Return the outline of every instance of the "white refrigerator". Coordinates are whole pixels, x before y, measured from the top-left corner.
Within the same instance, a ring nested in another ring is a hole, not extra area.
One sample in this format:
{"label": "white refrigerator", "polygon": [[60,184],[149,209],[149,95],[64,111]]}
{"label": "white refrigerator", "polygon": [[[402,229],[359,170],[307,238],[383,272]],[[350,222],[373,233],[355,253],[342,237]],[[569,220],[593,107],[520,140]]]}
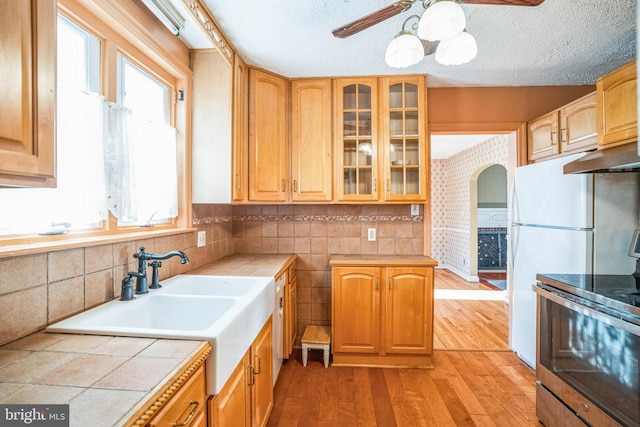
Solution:
{"label": "white refrigerator", "polygon": [[510,247],[512,266],[510,273],[511,286],[510,299],[511,303],[510,346],[526,363],[535,368],[536,354],[536,297],[532,289],[538,273],[592,273],[594,233],[593,210],[593,174],[563,175],[563,165],[583,155],[577,154],[521,167],[515,170],[511,199],[510,238]]}

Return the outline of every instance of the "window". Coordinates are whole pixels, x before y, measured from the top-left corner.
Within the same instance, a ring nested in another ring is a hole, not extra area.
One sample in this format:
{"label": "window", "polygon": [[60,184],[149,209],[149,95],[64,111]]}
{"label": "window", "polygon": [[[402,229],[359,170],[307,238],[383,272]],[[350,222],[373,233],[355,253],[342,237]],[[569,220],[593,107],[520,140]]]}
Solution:
{"label": "window", "polygon": [[[99,235],[117,235],[132,232],[183,228],[190,226],[189,195],[177,193],[186,188],[187,152],[186,128],[188,108],[186,102],[173,103],[178,84],[188,86],[190,75],[187,49],[175,36],[161,34],[165,29],[159,25],[152,38],[146,35],[154,23],[145,21],[136,4],[127,0],[114,0],[106,4],[89,2],[81,6],[74,0],[58,0],[57,40],[58,44],[57,131],[56,153],[58,189],[0,189],[0,204],[11,209],[0,209],[0,246]],[[105,7],[118,23],[117,29],[99,18],[105,14]],[[113,132],[115,114],[119,134]],[[46,237],[50,234],[68,234],[64,236]]]}

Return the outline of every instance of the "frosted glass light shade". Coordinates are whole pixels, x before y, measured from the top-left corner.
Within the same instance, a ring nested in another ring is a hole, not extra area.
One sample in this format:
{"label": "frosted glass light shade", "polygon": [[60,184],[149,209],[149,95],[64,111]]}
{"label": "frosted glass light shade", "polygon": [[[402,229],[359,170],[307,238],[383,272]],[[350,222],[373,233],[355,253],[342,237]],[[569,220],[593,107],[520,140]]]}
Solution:
{"label": "frosted glass light shade", "polygon": [[385,56],[385,62],[390,66],[396,68],[405,68],[418,63],[424,56],[424,48],[419,39],[408,31],[402,31],[391,42],[387,48]]}
{"label": "frosted glass light shade", "polygon": [[458,65],[466,63],[475,58],[477,54],[477,45],[474,37],[470,34],[466,32],[460,32],[460,33],[444,40],[440,41],[435,54],[435,60],[439,63],[445,65]]}
{"label": "frosted glass light shade", "polygon": [[430,41],[442,40],[451,37],[465,29],[466,25],[466,20],[464,12],[460,6],[452,1],[440,1],[428,7],[425,11],[420,19],[418,27],[418,36],[422,39]]}

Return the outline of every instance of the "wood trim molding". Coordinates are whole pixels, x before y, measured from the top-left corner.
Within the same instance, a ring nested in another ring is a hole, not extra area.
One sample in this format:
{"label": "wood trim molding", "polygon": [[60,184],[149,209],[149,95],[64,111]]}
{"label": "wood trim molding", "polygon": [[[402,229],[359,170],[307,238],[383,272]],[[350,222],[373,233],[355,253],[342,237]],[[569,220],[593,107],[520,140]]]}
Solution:
{"label": "wood trim molding", "polygon": [[230,65],[233,65],[233,61],[235,53],[233,48],[205,5],[199,0],[183,0],[183,2],[198,24],[202,28],[209,38],[219,50]]}
{"label": "wood trim molding", "polygon": [[206,342],[187,368],[177,374],[159,391],[140,408],[130,419],[125,425],[130,426],[145,426],[149,421],[171,398],[192,375],[201,367],[212,352],[212,345]]}

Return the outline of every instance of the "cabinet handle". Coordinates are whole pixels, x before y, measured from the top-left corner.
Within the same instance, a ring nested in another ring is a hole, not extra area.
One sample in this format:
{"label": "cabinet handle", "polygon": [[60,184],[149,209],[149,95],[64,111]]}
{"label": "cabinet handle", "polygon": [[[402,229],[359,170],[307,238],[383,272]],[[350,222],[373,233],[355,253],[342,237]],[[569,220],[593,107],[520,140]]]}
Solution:
{"label": "cabinet handle", "polygon": [[282,192],[285,192],[286,190],[286,180],[283,179],[282,182]]}
{"label": "cabinet handle", "polygon": [[241,178],[242,178],[240,174],[236,174],[236,179],[237,177],[236,184],[236,190],[239,191],[240,191],[241,187]]}
{"label": "cabinet handle", "polygon": [[376,277],[375,280],[375,288],[377,292],[379,289],[379,278]]}
{"label": "cabinet handle", "polygon": [[293,191],[296,192],[297,192],[297,180],[294,180],[293,183]]}
{"label": "cabinet handle", "polygon": [[254,361],[257,357],[258,361],[258,369],[256,372],[254,368],[254,374],[257,375],[261,373],[261,359],[259,355],[255,355],[254,357]]}
{"label": "cabinet handle", "polygon": [[193,407],[187,417],[186,417],[182,423],[175,422],[171,425],[174,427],[183,427],[187,425],[195,414],[199,406],[199,402],[191,400],[189,404],[189,405],[193,405]]}
{"label": "cabinet handle", "polygon": [[247,367],[249,370],[249,379],[248,386],[253,386],[255,383],[255,371],[252,365]]}
{"label": "cabinet handle", "polygon": [[389,277],[388,279],[387,279],[389,283],[388,288],[390,291],[392,288],[392,283],[393,279]]}
{"label": "cabinet handle", "polygon": [[565,142],[567,141],[566,134],[566,129],[561,129],[561,142]]}
{"label": "cabinet handle", "polygon": [[551,146],[556,145],[554,136],[555,136],[557,132],[551,132]]}
{"label": "cabinet handle", "polygon": [[377,179],[374,179],[374,186],[373,191],[376,192],[377,192]]}
{"label": "cabinet handle", "polygon": [[390,181],[388,178],[386,181],[386,192],[389,192],[390,190]]}

